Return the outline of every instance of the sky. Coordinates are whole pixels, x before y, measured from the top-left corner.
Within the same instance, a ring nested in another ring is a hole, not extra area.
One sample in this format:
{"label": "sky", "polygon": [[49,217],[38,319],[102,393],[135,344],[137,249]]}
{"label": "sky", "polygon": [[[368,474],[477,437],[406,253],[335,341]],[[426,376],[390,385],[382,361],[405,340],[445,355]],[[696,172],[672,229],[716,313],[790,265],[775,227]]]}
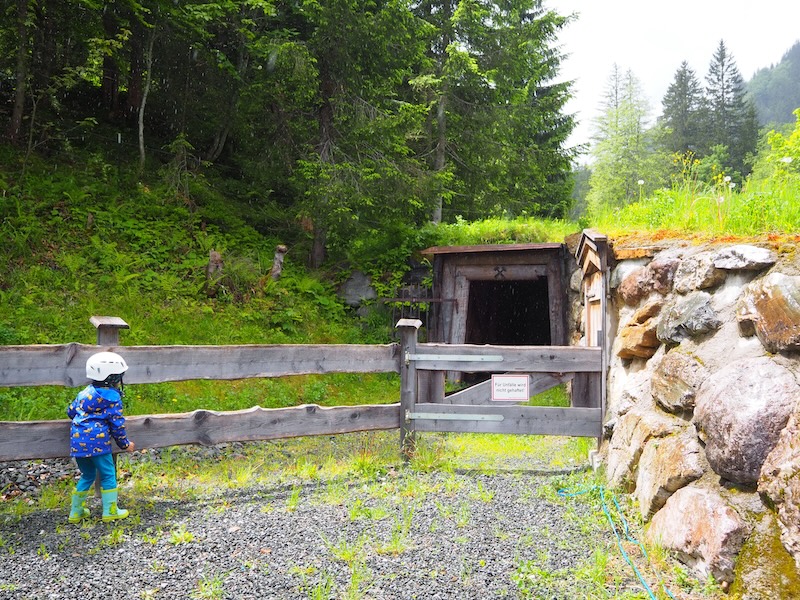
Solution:
{"label": "sky", "polygon": [[574,80],[573,98],[565,107],[566,113],[575,114],[578,125],[568,143],[572,145],[589,142],[593,131],[592,121],[599,115],[604,94],[614,63],[624,72],[630,69],[639,80],[650,104],[652,121],[661,113],[661,101],[684,59],[704,86],[708,67],[721,39],[746,82],[757,70],[777,64],[794,43],[800,40],[800,2],[793,0],[677,0],[654,2],[639,0],[544,0],[544,6],[562,15],[577,13],[577,18],[559,33],[558,43],[567,57],[562,63],[560,80]]}

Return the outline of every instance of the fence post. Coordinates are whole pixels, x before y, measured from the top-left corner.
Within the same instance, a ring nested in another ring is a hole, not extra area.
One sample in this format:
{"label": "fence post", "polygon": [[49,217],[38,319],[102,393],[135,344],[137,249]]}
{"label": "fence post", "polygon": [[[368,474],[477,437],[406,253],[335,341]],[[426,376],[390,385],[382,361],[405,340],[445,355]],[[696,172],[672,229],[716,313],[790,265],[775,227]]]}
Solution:
{"label": "fence post", "polygon": [[[119,333],[120,329],[129,329],[129,325],[122,319],[118,317],[102,316],[91,316],[90,321],[95,327],[97,331],[97,345],[105,347],[114,347],[119,346]],[[94,485],[96,498],[102,497],[100,477],[96,477]],[[117,466],[117,455],[112,455],[115,471]]]}
{"label": "fence post", "polygon": [[119,345],[119,329],[129,329],[129,325],[125,321],[118,317],[100,316],[91,316],[90,321],[97,330],[97,346],[115,347]]}
{"label": "fence post", "polygon": [[415,363],[409,358],[416,350],[418,330],[423,323],[417,319],[400,319],[396,326],[400,331],[401,352],[400,375],[401,379],[400,400],[401,416],[400,439],[400,448],[405,460],[409,459],[414,452],[415,436],[413,421],[406,416],[413,411],[417,400],[418,389]]}

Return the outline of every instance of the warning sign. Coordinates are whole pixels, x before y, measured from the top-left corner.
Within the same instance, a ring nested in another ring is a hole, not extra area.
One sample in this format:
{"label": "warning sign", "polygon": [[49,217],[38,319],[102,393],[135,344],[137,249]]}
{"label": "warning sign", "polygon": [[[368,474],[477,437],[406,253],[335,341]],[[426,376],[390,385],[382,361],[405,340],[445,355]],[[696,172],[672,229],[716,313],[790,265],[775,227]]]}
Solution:
{"label": "warning sign", "polygon": [[530,399],[529,392],[529,379],[528,375],[492,375],[492,388],[491,401],[500,401],[526,402]]}

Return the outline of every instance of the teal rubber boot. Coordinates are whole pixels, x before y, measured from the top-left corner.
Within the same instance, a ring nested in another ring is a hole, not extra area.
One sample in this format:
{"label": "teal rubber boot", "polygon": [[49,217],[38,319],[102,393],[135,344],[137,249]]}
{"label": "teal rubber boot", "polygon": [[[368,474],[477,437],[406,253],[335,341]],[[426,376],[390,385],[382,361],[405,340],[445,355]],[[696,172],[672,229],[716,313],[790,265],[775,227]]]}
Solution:
{"label": "teal rubber boot", "polygon": [[82,492],[76,492],[72,493],[71,510],[68,519],[70,523],[79,523],[81,520],[90,516],[90,512],[86,505],[87,501],[88,491]]}
{"label": "teal rubber boot", "polygon": [[117,504],[118,494],[118,487],[110,490],[101,490],[103,510],[102,517],[102,522],[109,522],[126,518],[129,513],[127,510],[119,508]]}

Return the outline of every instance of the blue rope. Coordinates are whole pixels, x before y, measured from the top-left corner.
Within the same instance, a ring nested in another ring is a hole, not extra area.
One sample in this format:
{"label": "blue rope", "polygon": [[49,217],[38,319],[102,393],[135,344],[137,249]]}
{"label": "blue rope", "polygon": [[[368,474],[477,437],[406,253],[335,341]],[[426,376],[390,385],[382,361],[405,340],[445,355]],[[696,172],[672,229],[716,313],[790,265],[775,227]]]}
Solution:
{"label": "blue rope", "polygon": [[[558,490],[558,495],[562,497],[573,497],[585,494],[595,490],[599,491],[602,509],[616,538],[618,548],[622,556],[635,573],[651,600],[658,600],[650,587],[645,580],[643,576],[626,551],[623,546],[621,537],[608,506],[605,495],[606,491],[604,487],[596,485],[576,492],[568,492],[562,489]],[[625,536],[628,541],[637,545],[641,550],[646,561],[649,561],[649,557],[642,543],[632,537],[627,521],[617,500],[616,495],[613,495],[613,501],[622,524],[622,530]],[[663,582],[659,576],[659,581],[664,591],[672,600],[676,600]]]}

